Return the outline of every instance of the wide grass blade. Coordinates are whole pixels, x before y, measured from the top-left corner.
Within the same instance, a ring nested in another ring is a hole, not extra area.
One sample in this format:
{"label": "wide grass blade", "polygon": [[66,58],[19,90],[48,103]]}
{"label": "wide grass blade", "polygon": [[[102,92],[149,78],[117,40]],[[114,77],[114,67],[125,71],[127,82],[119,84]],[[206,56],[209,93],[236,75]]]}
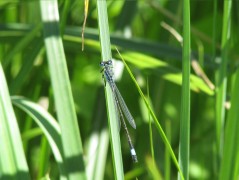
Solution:
{"label": "wide grass blade", "polygon": [[[122,158],[121,147],[118,128],[118,120],[117,113],[114,101],[112,92],[107,82],[106,84],[106,88],[105,88],[107,104],[108,117],[109,131],[110,133],[111,147],[113,155],[113,163],[114,167],[115,179],[124,179],[124,174],[123,169]],[[106,61],[112,59],[111,50],[110,39],[108,22],[107,7],[106,0],[97,0],[98,19],[100,38],[101,49],[101,53],[103,61]]]}
{"label": "wide grass blade", "polygon": [[57,1],[55,0],[49,1],[41,0],[41,13],[44,29],[44,38],[48,60],[51,79],[53,90],[56,109],[57,115],[61,129],[62,135],[62,140],[64,156],[64,166],[66,174],[69,179],[86,179],[84,164],[83,159],[83,152],[81,139],[75,110],[69,78],[63,46],[62,41],[59,30],[59,17]]}
{"label": "wide grass blade", "polygon": [[7,85],[1,64],[0,65],[0,85],[1,83],[0,92],[0,179],[20,179],[25,180],[30,179],[29,172],[26,160],[24,153],[19,129],[16,118],[14,113],[9,94]]}

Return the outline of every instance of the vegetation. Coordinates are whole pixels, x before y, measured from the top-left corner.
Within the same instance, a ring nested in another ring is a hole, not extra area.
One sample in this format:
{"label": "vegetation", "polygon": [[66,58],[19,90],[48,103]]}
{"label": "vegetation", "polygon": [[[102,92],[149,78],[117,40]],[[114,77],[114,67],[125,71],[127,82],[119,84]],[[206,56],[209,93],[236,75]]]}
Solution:
{"label": "vegetation", "polygon": [[[118,1],[100,0],[96,1],[58,0],[1,0],[0,6],[0,179],[118,179],[222,179],[239,179],[239,131],[239,96],[238,92],[239,86],[238,52],[237,47],[239,43],[239,14],[237,1],[192,1],[144,0]],[[114,58],[115,81],[136,122],[136,131],[127,124],[138,158],[139,163],[133,163],[125,134],[122,129],[119,133],[117,116],[110,87],[103,80],[99,63]],[[82,35],[82,24],[86,25]]]}

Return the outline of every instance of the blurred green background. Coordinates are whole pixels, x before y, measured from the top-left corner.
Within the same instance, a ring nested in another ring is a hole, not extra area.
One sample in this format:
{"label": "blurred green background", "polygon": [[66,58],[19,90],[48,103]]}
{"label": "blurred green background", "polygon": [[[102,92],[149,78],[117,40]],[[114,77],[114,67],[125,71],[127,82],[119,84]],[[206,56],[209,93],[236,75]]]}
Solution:
{"label": "blurred green background", "polygon": [[[107,1],[111,44],[117,46],[131,69],[142,90],[149,99],[154,111],[170,142],[175,154],[178,155],[180,114],[181,110],[181,83],[182,49],[181,44],[175,37],[175,33],[169,30],[177,31],[182,36],[182,20],[183,2],[171,0],[121,0],[113,1]],[[191,113],[190,162],[190,179],[218,179],[220,166],[220,160],[216,143],[216,115],[215,108],[216,104],[215,93],[217,89],[216,80],[221,60],[221,43],[223,24],[224,1],[192,0],[190,5],[191,19],[191,43],[192,57],[200,66],[216,89],[210,88],[207,83],[196,74],[192,67]],[[104,85],[99,64],[102,59],[100,51],[96,1],[89,1],[89,6],[85,32],[85,47],[83,52],[81,48],[82,44],[81,34],[84,17],[84,0],[58,0],[60,19],[60,27],[71,85],[84,151],[84,158],[86,166],[90,164],[91,150],[96,142],[102,144],[103,140],[94,141],[95,136],[99,138],[107,127],[107,114],[104,95]],[[35,0],[0,0],[0,58],[7,81],[10,94],[24,96],[33,101],[38,102],[44,98],[49,105],[48,111],[56,118],[56,114],[52,88],[44,44],[41,15],[39,2]],[[143,102],[128,73],[123,69],[118,54],[112,46],[114,60],[118,59],[114,64],[117,77],[117,85],[127,105],[136,121],[137,129],[133,130],[128,123],[128,127],[137,152],[139,163],[133,164],[130,155],[126,137],[123,131],[120,132],[125,179],[155,179],[159,178],[166,179],[177,179],[177,170],[173,163],[169,164],[170,158],[160,137],[153,125],[152,134],[153,134],[156,169],[154,167],[150,148],[148,111]],[[22,138],[23,144],[32,179],[37,179],[39,175],[39,158],[44,139],[42,132],[29,116],[16,108],[15,111]],[[227,55],[228,62],[227,67],[228,84],[227,89],[227,99],[229,103],[233,82],[233,76],[238,68],[238,26],[239,20],[238,1],[233,1],[230,25],[230,37],[228,42]],[[114,179],[111,151],[109,144],[108,136],[104,139],[106,155],[102,170],[104,179]],[[45,164],[44,175],[48,174],[53,179],[57,179],[60,175],[49,145],[48,144],[47,153],[48,160]],[[165,28],[165,24],[171,27],[169,29]],[[167,171],[171,176],[166,176]],[[147,93],[147,82],[149,89]]]}

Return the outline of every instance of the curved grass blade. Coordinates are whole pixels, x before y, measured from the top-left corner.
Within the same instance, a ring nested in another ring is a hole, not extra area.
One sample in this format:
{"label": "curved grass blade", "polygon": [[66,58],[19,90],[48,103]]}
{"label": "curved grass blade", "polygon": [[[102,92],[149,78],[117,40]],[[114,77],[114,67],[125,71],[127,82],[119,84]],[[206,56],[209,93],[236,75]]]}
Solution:
{"label": "curved grass blade", "polygon": [[121,58],[131,78],[135,84],[136,88],[137,88],[140,95],[144,101],[154,121],[156,127],[164,142],[166,147],[167,147],[169,151],[173,161],[175,165],[179,172],[181,179],[184,179],[182,172],[179,166],[178,162],[170,144],[159,122],[156,117],[156,116],[153,111],[149,104],[149,103],[145,97],[138,84],[131,71],[127,65],[125,61],[117,49],[116,50],[118,51],[119,55]]}
{"label": "curved grass blade", "polygon": [[1,83],[0,92],[0,156],[0,179],[30,179],[29,172],[24,152],[21,138],[19,129],[13,108],[11,102],[6,81],[1,64],[0,62],[0,85]]}
{"label": "curved grass blade", "polygon": [[18,96],[12,96],[11,99],[13,104],[17,106],[17,107],[21,109],[35,120],[35,121],[41,129],[47,138],[48,141],[50,145],[54,156],[59,166],[61,171],[63,171],[63,169],[61,166],[63,162],[63,151],[61,139],[61,133],[59,125],[55,119],[43,108],[39,105],[26,99],[26,98]]}

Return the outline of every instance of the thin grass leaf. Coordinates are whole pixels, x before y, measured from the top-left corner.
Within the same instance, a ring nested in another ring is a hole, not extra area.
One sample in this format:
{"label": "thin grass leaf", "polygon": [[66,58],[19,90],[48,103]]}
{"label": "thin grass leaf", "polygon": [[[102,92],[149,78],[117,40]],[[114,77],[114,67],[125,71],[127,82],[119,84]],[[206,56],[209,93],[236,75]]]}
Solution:
{"label": "thin grass leaf", "polygon": [[233,84],[231,102],[231,109],[229,110],[225,132],[225,144],[222,159],[220,170],[220,174],[219,178],[220,180],[229,179],[233,179],[234,172],[238,172],[238,161],[239,147],[238,143],[239,131],[238,132],[239,124],[239,120],[238,122],[239,116],[238,110],[239,104],[239,95],[238,91],[239,87],[239,69],[237,69],[236,76],[236,78]]}
{"label": "thin grass leaf", "polygon": [[[191,48],[190,27],[190,1],[188,0],[184,0],[183,3],[183,41],[182,72],[182,82],[181,109],[180,128],[179,149],[179,161],[180,167],[183,173],[184,178],[187,180],[189,179],[189,162],[190,154],[189,156],[190,150],[190,97],[190,64]],[[182,179],[179,177],[178,175],[178,179]]]}
{"label": "thin grass leaf", "polygon": [[[218,31],[217,25],[218,13],[218,2],[219,1],[215,0],[213,2],[213,26],[212,43],[212,61],[215,62],[216,60],[216,39]],[[216,172],[219,171],[220,166],[218,162],[220,161],[220,128],[221,124],[219,118],[219,116],[215,122],[216,133],[215,134],[215,149],[216,153],[214,153],[214,168]],[[217,87],[218,75],[218,71],[217,69],[214,73],[215,82]],[[215,110],[216,110],[218,105],[215,102]]]}
{"label": "thin grass leaf", "polygon": [[25,180],[30,179],[29,172],[24,152],[19,129],[16,118],[14,113],[9,94],[7,85],[1,64],[0,65],[0,85],[1,83],[0,92],[0,165],[0,179],[20,179]]}
{"label": "thin grass leaf", "polygon": [[[149,134],[150,140],[149,138],[150,142],[150,147],[152,159],[155,164],[154,148],[153,137],[152,125],[150,113],[148,110],[149,127]],[[149,89],[148,78],[147,80],[147,87],[148,101],[149,99]]]}
{"label": "thin grass leaf", "polygon": [[36,37],[37,33],[39,33],[39,32],[42,27],[42,26],[43,25],[39,24],[31,31],[16,44],[13,49],[11,49],[7,55],[6,55],[2,61],[2,66],[5,67],[7,66],[15,55],[20,52],[29,45],[29,44],[33,39],[34,38]]}
{"label": "thin grass leaf", "polygon": [[[123,165],[122,160],[121,146],[120,141],[118,127],[118,120],[117,113],[111,89],[108,83],[106,83],[106,87],[105,88],[107,105],[108,117],[109,130],[110,134],[111,146],[113,158],[114,174],[115,172],[115,179],[124,179]],[[111,50],[110,39],[108,22],[107,7],[106,0],[98,0],[97,2],[98,20],[100,37],[101,51],[101,55],[103,59],[103,61],[106,61],[112,59]]]}
{"label": "thin grass leaf", "polygon": [[27,54],[26,52],[26,56],[24,57],[24,61],[21,67],[21,68],[15,78],[11,83],[9,89],[11,94],[15,94],[19,91],[26,80],[33,67],[34,62],[37,56],[40,53],[43,46],[43,42],[41,38],[41,40],[37,39],[34,44],[34,46],[31,50],[30,48]]}
{"label": "thin grass leaf", "polygon": [[229,42],[230,32],[231,26],[230,28],[231,14],[232,2],[233,1],[229,0],[228,1],[224,1],[224,10],[223,19],[222,40],[221,47],[222,51],[221,62],[218,74],[217,82],[216,83],[217,87],[216,102],[216,135],[217,141],[216,139],[217,145],[217,150],[219,158],[220,159],[222,155],[223,149],[223,143],[225,115],[225,103],[226,99],[227,83],[227,76],[228,58]]}
{"label": "thin grass leaf", "polygon": [[59,16],[57,2],[56,0],[48,1],[40,0],[41,6],[41,14],[44,27],[44,38],[48,60],[52,84],[57,115],[61,129],[62,135],[62,141],[64,153],[64,165],[66,176],[70,179],[86,179],[83,157],[83,152],[81,139],[74,105],[68,73],[64,51],[61,37],[59,31]]}
{"label": "thin grass leaf", "polygon": [[[171,162],[170,155],[168,150],[166,150],[165,153],[165,173],[164,171],[165,176],[165,180],[170,180],[171,178]],[[165,123],[166,134],[168,139],[169,143],[171,143],[171,122],[168,118]]]}
{"label": "thin grass leaf", "polygon": [[62,36],[64,34],[67,20],[68,14],[69,14],[70,6],[72,2],[71,0],[66,0],[68,1],[63,1],[63,10],[60,16],[61,22],[60,27]]}
{"label": "thin grass leaf", "polygon": [[154,121],[154,123],[165,144],[166,148],[168,148],[169,151],[173,161],[175,165],[179,172],[181,179],[184,179],[182,172],[177,161],[176,157],[168,140],[157,118],[149,104],[148,100],[146,98],[140,88],[137,82],[128,66],[123,58],[117,49],[116,49],[118,52],[129,74],[142,98],[150,113],[150,114]]}
{"label": "thin grass leaf", "polygon": [[38,172],[37,179],[39,179],[45,175],[50,162],[49,163],[50,153],[50,148],[46,138],[44,137],[41,138],[41,143],[39,157],[40,161],[39,159],[39,167]]}
{"label": "thin grass leaf", "polygon": [[84,0],[84,20],[82,28],[82,52],[84,49],[84,34],[87,18],[88,12],[89,0]]}

